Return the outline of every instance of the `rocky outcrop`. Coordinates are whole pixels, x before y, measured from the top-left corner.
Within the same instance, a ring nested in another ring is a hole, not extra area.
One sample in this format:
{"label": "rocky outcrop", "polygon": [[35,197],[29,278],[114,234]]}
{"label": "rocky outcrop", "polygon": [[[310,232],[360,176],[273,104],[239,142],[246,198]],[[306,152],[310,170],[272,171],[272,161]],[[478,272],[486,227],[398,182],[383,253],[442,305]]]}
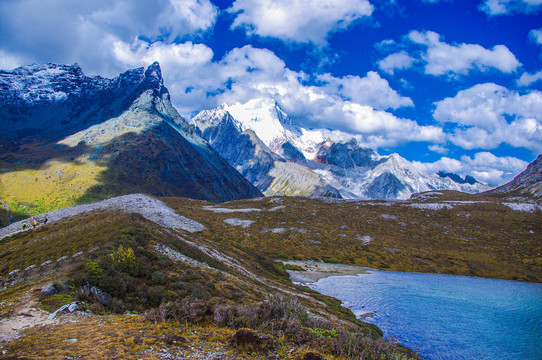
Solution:
{"label": "rocky outcrop", "polygon": [[525,195],[530,195],[536,197],[542,197],[542,153],[531,163],[527,166],[526,170],[521,173],[512,180],[512,181],[493,190],[489,193],[515,193]]}

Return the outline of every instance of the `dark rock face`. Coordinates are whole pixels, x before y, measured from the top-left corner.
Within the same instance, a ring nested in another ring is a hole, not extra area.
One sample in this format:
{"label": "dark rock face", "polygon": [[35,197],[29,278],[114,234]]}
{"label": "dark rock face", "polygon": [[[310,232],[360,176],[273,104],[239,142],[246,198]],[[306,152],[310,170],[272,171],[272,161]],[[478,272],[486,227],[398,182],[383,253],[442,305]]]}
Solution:
{"label": "dark rock face", "polygon": [[516,193],[535,196],[536,197],[542,197],[542,153],[533,162],[529,164],[525,171],[524,171],[517,176],[510,182],[491,191],[488,193]]}
{"label": "dark rock face", "polygon": [[[218,202],[260,196],[260,192],[233,168],[225,160],[194,132],[171,104],[168,90],[164,87],[159,63],[154,63],[146,69],[142,68],[130,70],[113,79],[106,79],[98,76],[90,77],[84,75],[78,65],[64,65],[48,64],[23,67],[10,71],[0,71],[0,147],[8,148],[18,155],[17,161],[25,163],[43,163],[56,157],[76,161],[82,158],[97,162],[108,168],[100,176],[100,184],[89,190],[88,199],[93,200],[135,192],[142,192],[159,196],[181,196]],[[17,148],[27,145],[34,150],[25,158]]]}
{"label": "dark rock face", "polygon": [[287,160],[295,162],[301,165],[305,165],[305,167],[308,163],[304,155],[294,146],[289,142],[286,142],[282,144],[282,156]]}
{"label": "dark rock face", "polygon": [[333,143],[329,146],[323,144],[320,148],[316,156],[316,160],[320,163],[330,165],[334,165],[346,169],[350,169],[356,167],[363,167],[374,168],[382,161],[378,160],[374,160],[376,153],[375,151],[369,148],[359,146],[356,140],[352,139],[351,141],[344,143]]}
{"label": "dark rock face", "polygon": [[473,177],[469,175],[466,175],[464,179],[462,178],[458,175],[454,173],[449,173],[442,171],[440,171],[436,174],[442,178],[446,178],[447,177],[449,178],[455,182],[461,184],[469,184],[473,185],[475,184],[479,182]]}

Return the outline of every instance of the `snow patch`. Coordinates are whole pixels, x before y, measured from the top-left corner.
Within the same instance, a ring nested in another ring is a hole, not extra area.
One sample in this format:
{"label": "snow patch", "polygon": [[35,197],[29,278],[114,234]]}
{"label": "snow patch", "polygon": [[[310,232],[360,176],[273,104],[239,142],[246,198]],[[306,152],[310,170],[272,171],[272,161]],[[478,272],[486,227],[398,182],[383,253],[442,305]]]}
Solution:
{"label": "snow patch", "polygon": [[283,205],[278,205],[280,206],[276,206],[272,208],[268,209],[268,211],[274,211],[278,210],[283,209],[286,207]]}
{"label": "snow patch", "polygon": [[285,228],[263,228],[261,231],[261,233],[272,232],[270,233],[280,234],[285,232],[289,229]]}
{"label": "snow patch", "polygon": [[363,245],[367,245],[368,244],[374,240],[371,236],[367,235],[356,235],[355,238],[361,241],[362,241]]}

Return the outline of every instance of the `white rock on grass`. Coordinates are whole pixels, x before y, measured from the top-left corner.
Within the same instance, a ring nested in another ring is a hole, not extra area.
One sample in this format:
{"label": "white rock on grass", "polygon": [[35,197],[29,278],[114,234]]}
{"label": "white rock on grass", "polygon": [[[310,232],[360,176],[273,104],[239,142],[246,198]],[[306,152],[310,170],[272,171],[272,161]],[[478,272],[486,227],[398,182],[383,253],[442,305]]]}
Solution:
{"label": "white rock on grass", "polygon": [[212,211],[216,213],[230,213],[239,212],[243,213],[254,212],[258,212],[262,209],[252,208],[232,209],[228,208],[222,208],[211,206],[204,206],[203,209],[206,210]]}
{"label": "white rock on grass", "polygon": [[249,220],[244,220],[236,218],[229,218],[224,220],[225,223],[235,226],[240,226],[243,228],[247,228],[251,226],[251,224],[255,221]]}
{"label": "white rock on grass", "polygon": [[503,203],[503,205],[507,206],[515,211],[530,212],[535,212],[538,210],[542,211],[542,206],[538,205],[539,204],[527,203]]}

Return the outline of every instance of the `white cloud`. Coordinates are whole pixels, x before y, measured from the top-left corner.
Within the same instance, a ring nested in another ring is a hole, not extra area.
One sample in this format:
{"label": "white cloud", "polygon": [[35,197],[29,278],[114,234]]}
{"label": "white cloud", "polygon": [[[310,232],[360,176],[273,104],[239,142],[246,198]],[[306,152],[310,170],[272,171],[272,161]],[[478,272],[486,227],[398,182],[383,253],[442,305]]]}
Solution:
{"label": "white cloud", "polygon": [[456,125],[450,139],[452,143],[465,149],[474,149],[479,148],[490,149],[498,147],[501,143],[506,143],[515,147],[523,147],[536,152],[542,152],[542,92],[532,91],[524,95],[492,83],[474,85],[472,88],[460,91],[454,98],[447,98],[436,103],[436,108],[434,112],[434,118],[441,123],[451,123]]}
{"label": "white cloud", "polygon": [[429,173],[435,173],[441,170],[447,172],[451,172],[456,173],[462,176],[469,175],[473,176],[479,181],[487,183],[494,186],[503,184],[513,179],[518,174],[527,168],[528,163],[522,160],[512,157],[498,157],[488,152],[478,152],[472,157],[463,155],[460,160],[444,157],[437,161],[432,163],[412,162],[421,169]]}
{"label": "white cloud", "polygon": [[332,1],[326,0],[236,0],[228,10],[236,16],[231,28],[242,28],[250,35],[257,35],[263,37],[275,37],[287,42],[306,43],[313,43],[317,45],[325,45],[327,36],[331,33],[345,30],[363,18],[372,15],[373,7],[368,0],[336,0]]}
{"label": "white cloud", "polygon": [[534,29],[529,32],[529,37],[536,43],[540,45],[542,45],[542,29]]}
{"label": "white cloud", "polygon": [[448,153],[449,151],[450,150],[445,147],[441,145],[436,144],[428,146],[428,149],[436,153],[441,154],[443,155]]}
{"label": "white cloud", "polygon": [[22,58],[16,55],[7,52],[0,49],[0,69],[6,70],[10,70],[15,68],[26,64],[26,61]]}
{"label": "white cloud", "polygon": [[363,105],[367,105],[380,110],[395,109],[402,107],[406,107],[415,106],[409,97],[403,97],[390,87],[388,81],[380,77],[378,73],[371,71],[363,78],[351,75],[341,78],[334,77],[329,74],[319,75],[317,79],[326,83],[326,88],[330,93],[334,93],[341,96],[347,100]]}
{"label": "white cloud", "polygon": [[524,13],[528,14],[537,12],[542,4],[542,0],[485,0],[481,5],[480,3],[479,9],[484,12],[489,16],[510,15],[516,13]]}
{"label": "white cloud", "polygon": [[115,53],[118,59],[130,66],[148,65],[156,60],[160,61],[165,79],[174,103],[186,117],[203,108],[209,108],[225,103],[245,102],[256,97],[270,97],[276,99],[287,113],[301,125],[310,128],[331,128],[358,138],[368,145],[379,147],[388,147],[411,141],[443,142],[445,138],[441,128],[433,126],[420,126],[413,120],[397,118],[392,114],[375,108],[395,108],[403,106],[412,106],[412,99],[401,96],[390,87],[387,81],[374,72],[369,72],[366,77],[348,76],[340,79],[327,74],[318,77],[318,85],[306,85],[307,74],[288,69],[283,61],[269,50],[247,46],[233,49],[218,61],[213,61],[213,51],[203,44],[184,43],[175,45],[157,42],[150,45],[140,39],[131,44],[119,42],[115,43]]}
{"label": "white cloud", "polygon": [[121,63],[116,62],[111,50],[117,41],[131,42],[137,37],[154,40],[158,39],[171,42],[177,37],[192,36],[210,29],[216,20],[217,10],[209,0],[159,0],[152,2],[141,0],[105,0],[83,1],[61,0],[46,2],[39,0],[8,0],[0,2],[0,42],[5,52],[25,54],[30,62],[50,62],[69,63],[78,62],[88,73],[97,73],[108,76],[113,76],[124,70]]}
{"label": "white cloud", "polygon": [[542,70],[535,73],[536,74],[523,73],[519,79],[517,80],[517,84],[520,86],[529,86],[534,83],[539,81],[542,80]]}
{"label": "white cloud", "polygon": [[400,51],[402,52],[394,53],[389,55],[385,58],[379,61],[378,64],[379,68],[385,72],[393,75],[395,70],[403,70],[411,67],[417,60],[409,55],[408,55],[406,51]]}
{"label": "white cloud", "polygon": [[425,73],[438,76],[441,75],[464,75],[473,70],[486,71],[492,69],[499,70],[506,73],[514,72],[521,64],[505,45],[496,45],[490,50],[487,49],[477,44],[449,44],[440,40],[440,35],[431,31],[422,32],[416,31],[411,31],[408,35],[408,39],[412,42],[426,47],[426,50],[420,55],[425,64]]}

